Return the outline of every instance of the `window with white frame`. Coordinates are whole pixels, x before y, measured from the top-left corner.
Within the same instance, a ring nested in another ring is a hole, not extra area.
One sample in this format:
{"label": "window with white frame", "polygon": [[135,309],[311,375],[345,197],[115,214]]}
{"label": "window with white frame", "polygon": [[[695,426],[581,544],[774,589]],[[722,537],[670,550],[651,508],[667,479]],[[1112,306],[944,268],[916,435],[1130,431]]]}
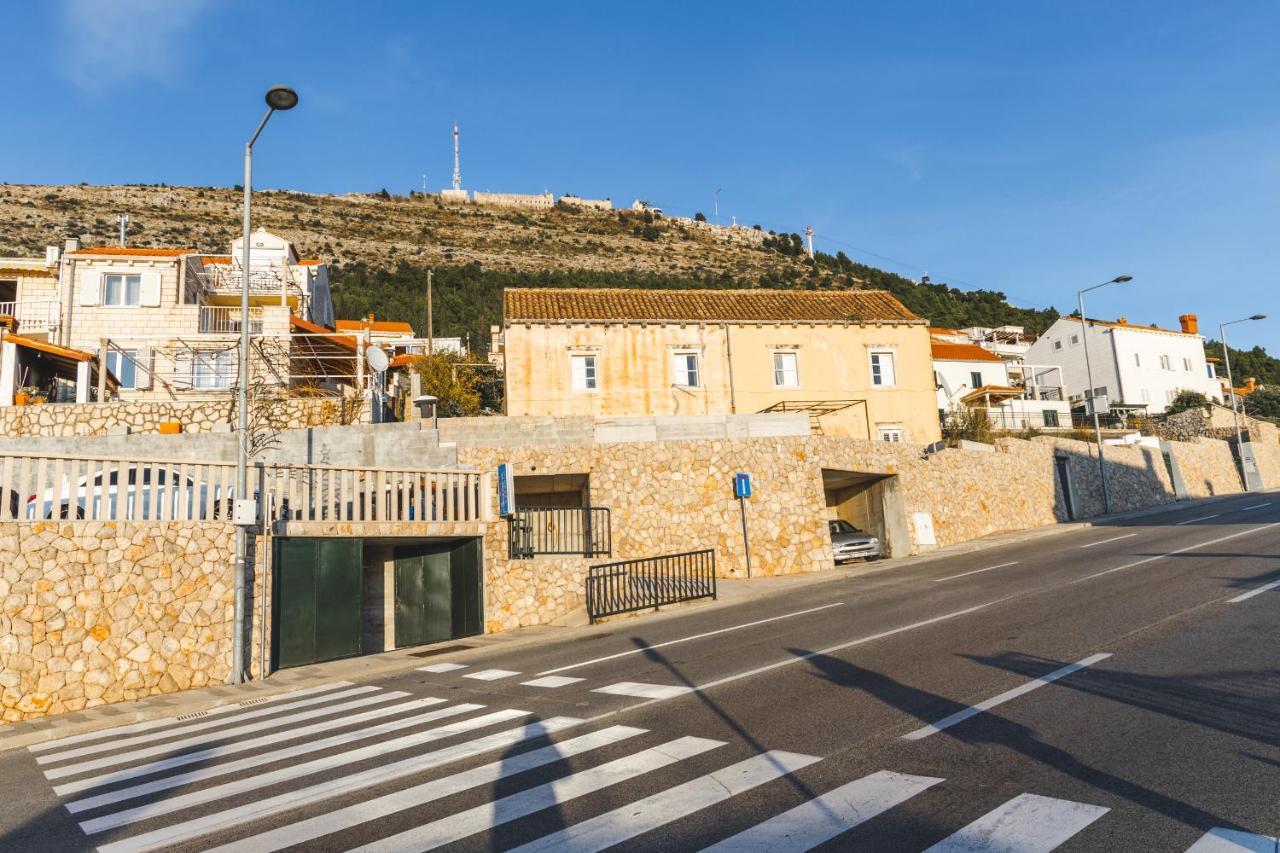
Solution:
{"label": "window with white frame", "polygon": [[900,443],[904,441],[904,430],[901,425],[891,424],[879,424],[877,427],[877,439],[881,441],[896,443]]}
{"label": "window with white frame", "polygon": [[1184,371],[1188,372],[1192,372],[1192,362],[1190,358],[1183,358]]}
{"label": "window with white frame", "polygon": [[672,353],[672,383],[678,387],[694,388],[700,387],[699,362],[698,353],[693,351],[678,351]]}
{"label": "window with white frame", "polygon": [[133,389],[137,387],[137,362],[139,351],[135,349],[127,350],[110,350],[107,355],[107,365],[109,372],[117,378],[120,389]]}
{"label": "window with white frame", "polygon": [[786,388],[799,387],[798,370],[798,358],[796,352],[773,352],[773,362],[775,387]]}
{"label": "window with white frame", "polygon": [[1141,359],[1139,353],[1135,352],[1134,355],[1134,360],[1135,366],[1140,367],[1141,365]]}
{"label": "window with white frame", "polygon": [[1171,366],[1170,359],[1168,355],[1160,355],[1160,365],[1162,369],[1167,370],[1172,370]]}
{"label": "window with white frame", "polygon": [[576,354],[570,356],[572,390],[578,391],[592,391],[598,388],[596,355]]}
{"label": "window with white frame", "polygon": [[894,365],[894,353],[886,351],[877,352],[873,351],[870,355],[870,362],[872,382],[873,386],[882,387],[892,386],[896,384]]}
{"label": "window with white frame", "polygon": [[141,286],[142,276],[138,274],[108,274],[103,276],[103,293],[102,304],[106,306],[139,306],[141,302]]}
{"label": "window with white frame", "polygon": [[192,386],[198,389],[226,389],[232,386],[236,369],[236,352],[233,350],[197,352],[193,354],[193,371]]}

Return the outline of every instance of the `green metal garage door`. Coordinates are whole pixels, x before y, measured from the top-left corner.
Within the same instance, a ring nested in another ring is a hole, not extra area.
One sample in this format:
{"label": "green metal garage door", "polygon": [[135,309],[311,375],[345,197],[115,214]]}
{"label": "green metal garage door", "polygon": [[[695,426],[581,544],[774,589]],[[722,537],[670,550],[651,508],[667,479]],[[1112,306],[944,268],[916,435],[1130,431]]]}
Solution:
{"label": "green metal garage door", "polygon": [[362,650],[362,539],[307,539],[276,539],[273,605],[273,666],[279,668],[360,655]]}
{"label": "green metal garage door", "polygon": [[395,550],[395,645],[401,647],[436,642],[479,633],[481,628],[480,583],[480,546],[478,538],[459,541],[403,546]]}

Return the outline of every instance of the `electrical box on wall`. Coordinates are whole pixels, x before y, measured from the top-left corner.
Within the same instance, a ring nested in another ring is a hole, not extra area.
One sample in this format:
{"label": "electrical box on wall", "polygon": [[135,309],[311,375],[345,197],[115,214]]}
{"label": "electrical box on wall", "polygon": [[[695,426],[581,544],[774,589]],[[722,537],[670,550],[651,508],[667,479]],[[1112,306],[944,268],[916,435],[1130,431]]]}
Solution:
{"label": "electrical box on wall", "polygon": [[234,501],[233,514],[233,524],[247,527],[254,526],[258,523],[258,505],[256,499],[238,499]]}

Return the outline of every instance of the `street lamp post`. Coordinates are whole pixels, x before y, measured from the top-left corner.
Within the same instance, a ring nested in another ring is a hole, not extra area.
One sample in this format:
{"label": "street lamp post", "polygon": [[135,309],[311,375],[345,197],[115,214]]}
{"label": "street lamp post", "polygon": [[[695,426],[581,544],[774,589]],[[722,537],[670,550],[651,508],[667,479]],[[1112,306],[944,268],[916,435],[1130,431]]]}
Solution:
{"label": "street lamp post", "polygon": [[233,513],[235,525],[235,558],[232,669],[229,679],[231,683],[241,683],[245,677],[245,592],[247,565],[248,528],[256,525],[259,512],[255,501],[248,497],[248,388],[250,333],[249,313],[250,309],[251,203],[252,181],[252,147],[273,113],[291,109],[298,104],[298,96],[292,88],[277,85],[270,88],[264,97],[269,108],[245,145],[244,163],[241,290],[241,337],[239,357],[237,391],[238,427],[235,509]]}
{"label": "street lamp post", "polygon": [[1251,484],[1245,464],[1244,446],[1234,383],[1232,376],[1229,353],[1225,330],[1226,325],[1265,319],[1266,315],[1256,314],[1248,317],[1226,322],[1220,324],[1220,340],[1222,344],[1224,361],[1227,372],[1228,384],[1228,392],[1231,399],[1234,423],[1237,440],[1237,451],[1240,461],[1241,473],[1243,486],[1246,492],[1251,490]]}
{"label": "street lamp post", "polygon": [[1110,513],[1111,507],[1106,477],[1103,446],[1100,429],[1100,424],[1095,397],[1093,393],[1094,388],[1089,353],[1087,325],[1084,306],[1084,293],[1113,284],[1122,284],[1132,280],[1132,276],[1122,275],[1109,281],[1078,291],[1078,306],[1082,331],[1082,339],[1085,357],[1088,387],[1084,396],[1087,405],[1092,412],[1097,446],[1099,475],[1104,509],[1104,513]]}

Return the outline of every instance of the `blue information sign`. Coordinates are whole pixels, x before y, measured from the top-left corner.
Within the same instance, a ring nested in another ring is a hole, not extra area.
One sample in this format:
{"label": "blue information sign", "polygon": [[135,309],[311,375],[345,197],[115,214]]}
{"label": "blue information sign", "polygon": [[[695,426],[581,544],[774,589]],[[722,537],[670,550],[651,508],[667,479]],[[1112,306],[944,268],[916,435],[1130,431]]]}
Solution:
{"label": "blue information sign", "polygon": [[499,511],[500,517],[508,517],[513,514],[514,506],[514,487],[512,466],[508,463],[503,463],[498,466],[498,489]]}
{"label": "blue information sign", "polygon": [[739,499],[751,497],[751,486],[750,475],[746,473],[737,473],[734,478],[734,497]]}

